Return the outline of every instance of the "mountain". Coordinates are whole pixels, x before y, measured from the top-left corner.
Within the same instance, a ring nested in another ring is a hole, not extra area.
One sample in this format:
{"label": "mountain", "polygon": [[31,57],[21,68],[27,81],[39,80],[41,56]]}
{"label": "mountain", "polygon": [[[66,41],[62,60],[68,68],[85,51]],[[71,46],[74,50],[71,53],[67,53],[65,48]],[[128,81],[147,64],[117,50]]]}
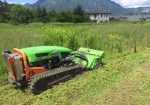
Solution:
{"label": "mountain", "polygon": [[82,6],[84,10],[88,12],[91,11],[101,11],[106,10],[104,11],[109,11],[114,15],[122,14],[127,13],[128,13],[128,9],[127,11],[126,9],[122,7],[118,4],[110,0],[39,0],[33,4],[27,4],[25,5],[32,8],[36,8],[38,6],[44,7],[48,10],[68,10],[66,9],[72,10],[78,5]]}
{"label": "mountain", "polygon": [[131,11],[133,11],[133,13],[137,13],[146,14],[150,14],[150,7],[139,7],[137,8],[127,8]]}

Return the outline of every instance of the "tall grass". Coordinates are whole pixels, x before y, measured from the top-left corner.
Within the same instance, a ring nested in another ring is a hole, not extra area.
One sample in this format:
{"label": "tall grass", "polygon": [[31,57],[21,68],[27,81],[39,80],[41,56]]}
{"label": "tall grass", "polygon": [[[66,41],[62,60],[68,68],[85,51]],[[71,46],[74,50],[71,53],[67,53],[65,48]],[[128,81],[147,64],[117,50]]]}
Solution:
{"label": "tall grass", "polygon": [[[2,52],[4,50],[9,49],[11,50],[13,48],[19,48],[26,47],[30,46],[43,45],[43,42],[41,36],[42,38],[42,27],[45,25],[41,24],[37,24],[23,25],[14,26],[9,24],[0,24],[0,52]],[[2,56],[0,59],[0,74],[4,74],[5,68],[2,62]]]}
{"label": "tall grass", "polygon": [[[11,49],[15,47],[19,48],[26,47],[42,45],[52,45],[63,46],[68,47],[74,50],[82,46],[83,47],[87,47],[100,50],[103,50],[108,53],[120,53],[128,51],[133,52],[137,52],[141,49],[145,47],[150,47],[150,23],[112,23],[90,24],[87,23],[83,24],[71,24],[67,23],[65,24],[57,23],[49,24],[35,23],[31,23],[33,24],[25,25],[19,25],[15,26],[8,24],[0,24],[0,49],[1,53],[4,49]],[[1,71],[5,69],[2,62],[2,59],[0,59],[0,71]]]}
{"label": "tall grass", "polygon": [[67,47],[69,47],[75,49],[81,46],[86,47],[97,49],[104,50],[108,52],[118,52],[120,53],[126,51],[131,51],[136,53],[139,47],[140,48],[146,46],[150,47],[150,32],[149,27],[150,29],[150,24],[148,23],[109,23],[105,24],[101,23],[103,24],[92,24],[88,25],[80,24],[76,25],[72,24],[62,25],[52,25],[45,28],[44,33],[44,43],[47,45],[61,45]]}

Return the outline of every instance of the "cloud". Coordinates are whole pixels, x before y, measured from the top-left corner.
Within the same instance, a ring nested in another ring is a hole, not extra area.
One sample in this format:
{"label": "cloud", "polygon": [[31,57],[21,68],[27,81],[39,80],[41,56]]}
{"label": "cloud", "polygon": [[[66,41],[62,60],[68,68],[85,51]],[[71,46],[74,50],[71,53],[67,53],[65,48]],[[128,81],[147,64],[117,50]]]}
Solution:
{"label": "cloud", "polygon": [[150,7],[150,0],[111,0],[113,1],[117,3],[118,3],[124,7]]}

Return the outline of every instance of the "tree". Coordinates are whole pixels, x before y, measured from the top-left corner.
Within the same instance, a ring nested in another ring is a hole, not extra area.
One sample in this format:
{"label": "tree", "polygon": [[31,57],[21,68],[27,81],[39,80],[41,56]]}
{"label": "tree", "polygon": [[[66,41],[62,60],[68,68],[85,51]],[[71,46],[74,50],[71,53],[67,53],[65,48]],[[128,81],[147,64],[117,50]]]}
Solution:
{"label": "tree", "polygon": [[49,21],[51,22],[55,22],[58,14],[55,10],[50,11],[48,13]]}
{"label": "tree", "polygon": [[72,22],[73,18],[73,15],[71,11],[61,11],[58,15],[57,17],[57,21],[60,22]]}
{"label": "tree", "polygon": [[45,8],[43,6],[42,8],[38,6],[36,10],[35,11],[35,21],[40,22],[41,22],[45,23],[49,21],[48,16],[48,14]]}
{"label": "tree", "polygon": [[79,16],[84,16],[85,13],[84,12],[81,6],[78,6],[74,9],[73,14]]}
{"label": "tree", "polygon": [[4,11],[4,12],[0,14],[0,22],[7,23],[5,22],[9,22],[10,18],[10,14],[9,11]]}
{"label": "tree", "polygon": [[15,5],[11,8],[10,15],[12,21],[10,21],[14,24],[24,23],[28,23],[32,22],[33,18],[33,15],[31,10],[22,6],[23,5]]}
{"label": "tree", "polygon": [[0,0],[0,6],[4,5],[2,4],[4,3]]}
{"label": "tree", "polygon": [[48,16],[48,14],[45,8],[43,6],[42,8],[42,12],[41,16],[42,20],[40,20],[44,23],[48,22],[49,21]]}
{"label": "tree", "polygon": [[42,11],[40,7],[38,6],[35,11],[34,13],[36,14],[34,14],[35,20],[37,22],[41,21],[41,17]]}
{"label": "tree", "polygon": [[0,22],[8,22],[10,20],[9,15],[9,10],[10,6],[7,2],[3,2],[0,0]]}
{"label": "tree", "polygon": [[74,10],[73,12],[74,18],[75,19],[73,19],[75,23],[84,22],[88,21],[89,19],[85,12],[84,11],[81,6],[77,6]]}

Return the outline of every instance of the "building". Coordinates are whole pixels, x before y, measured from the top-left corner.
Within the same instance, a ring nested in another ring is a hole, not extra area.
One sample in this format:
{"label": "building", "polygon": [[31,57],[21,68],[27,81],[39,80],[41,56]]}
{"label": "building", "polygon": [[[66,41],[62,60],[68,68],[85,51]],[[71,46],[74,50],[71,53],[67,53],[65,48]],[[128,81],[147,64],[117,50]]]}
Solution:
{"label": "building", "polygon": [[134,22],[143,21],[150,21],[150,15],[136,14],[138,15],[133,15],[121,16],[121,20],[124,21]]}
{"label": "building", "polygon": [[111,19],[110,18],[111,13],[109,12],[89,12],[88,14],[89,16],[92,21],[101,22],[107,22]]}
{"label": "building", "polygon": [[4,1],[6,2],[3,2],[0,0],[0,14],[5,11],[9,9],[8,8],[7,5],[6,0]]}
{"label": "building", "polygon": [[146,21],[150,21],[150,17],[149,15],[146,19]]}
{"label": "building", "polygon": [[121,15],[120,20],[125,21],[135,22],[140,21],[150,21],[150,9],[146,9],[144,10],[139,14],[130,15],[122,16]]}
{"label": "building", "polygon": [[7,8],[2,6],[0,6],[0,12],[7,10]]}

